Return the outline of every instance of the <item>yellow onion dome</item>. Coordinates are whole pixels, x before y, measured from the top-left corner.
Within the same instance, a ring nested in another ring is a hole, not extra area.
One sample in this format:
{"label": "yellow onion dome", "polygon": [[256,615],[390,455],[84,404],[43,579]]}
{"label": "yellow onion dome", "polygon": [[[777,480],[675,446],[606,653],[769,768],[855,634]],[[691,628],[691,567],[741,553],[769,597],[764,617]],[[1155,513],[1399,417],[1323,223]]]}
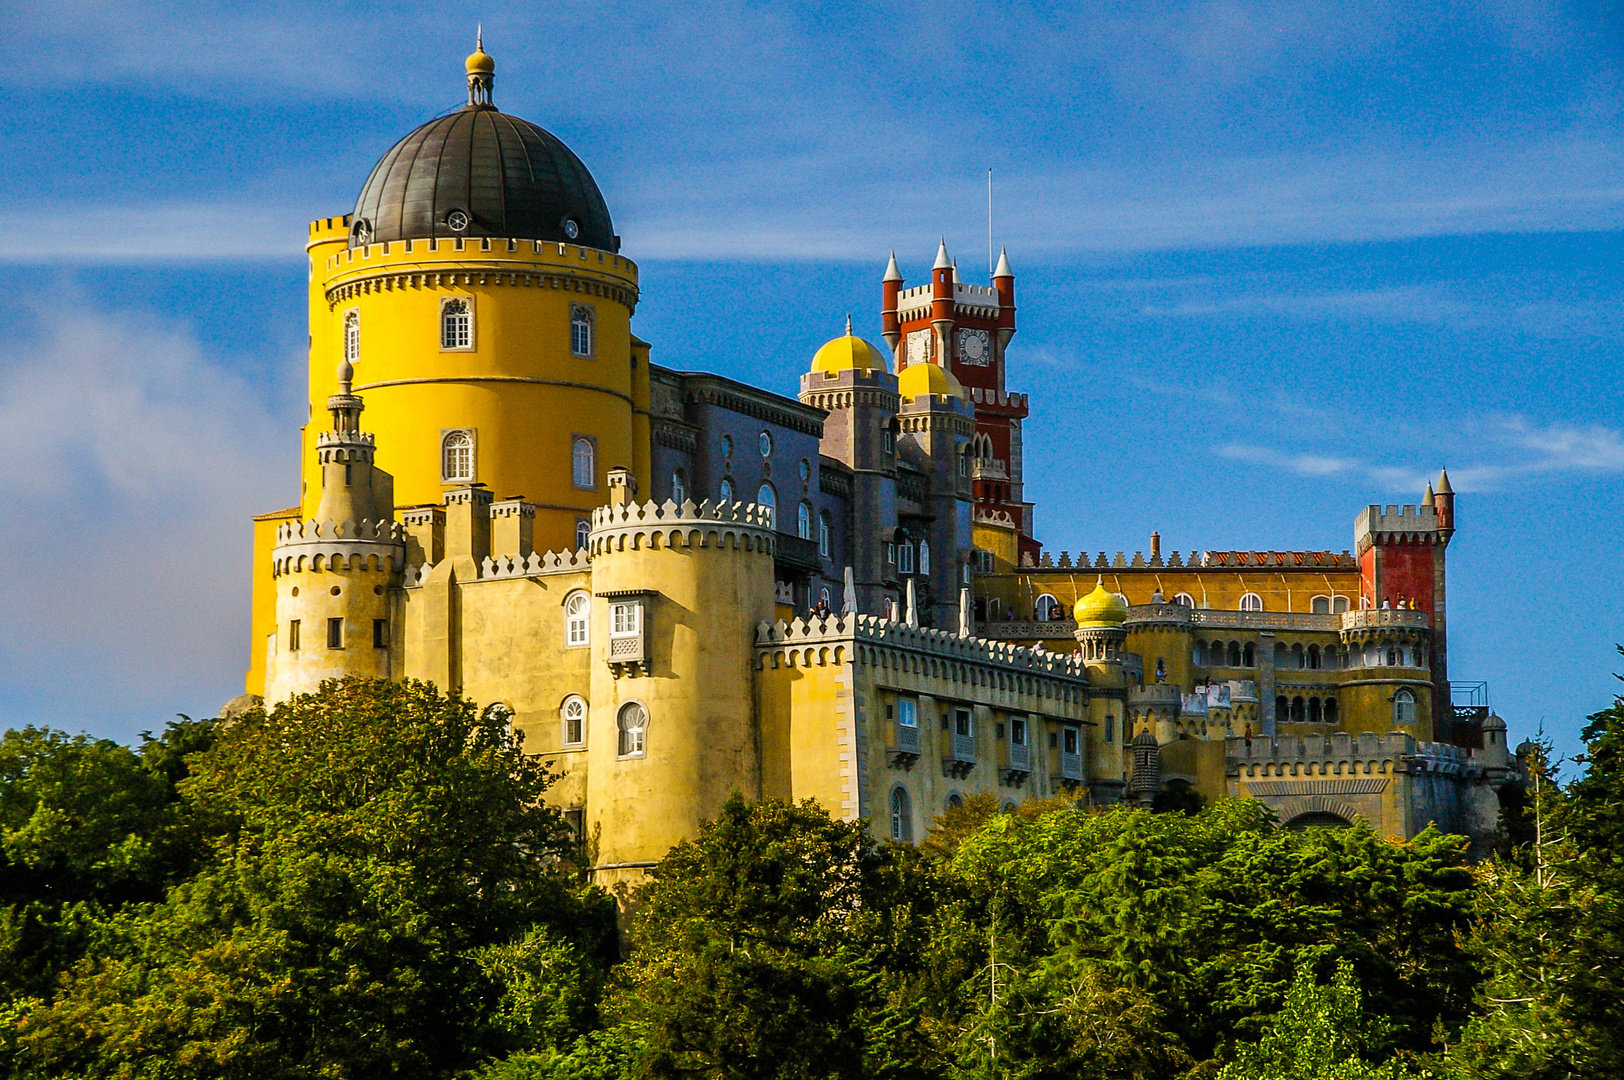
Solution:
{"label": "yellow onion dome", "polygon": [[941,366],[930,362],[913,363],[903,370],[898,379],[898,393],[905,398],[914,398],[926,394],[963,399],[965,395],[962,386],[953,374]]}
{"label": "yellow onion dome", "polygon": [[889,365],[883,353],[865,340],[852,334],[850,319],[848,317],[845,335],[831,340],[818,349],[814,356],[811,367],[811,372],[836,372],[844,370],[889,370]]}
{"label": "yellow onion dome", "polygon": [[489,74],[494,72],[494,59],[484,51],[481,43],[473,53],[468,56],[465,63],[466,71],[470,74]]}
{"label": "yellow onion dome", "polygon": [[1092,592],[1078,600],[1074,608],[1074,616],[1079,627],[1122,626],[1128,613],[1127,605],[1117,595],[1106,590],[1101,579]]}

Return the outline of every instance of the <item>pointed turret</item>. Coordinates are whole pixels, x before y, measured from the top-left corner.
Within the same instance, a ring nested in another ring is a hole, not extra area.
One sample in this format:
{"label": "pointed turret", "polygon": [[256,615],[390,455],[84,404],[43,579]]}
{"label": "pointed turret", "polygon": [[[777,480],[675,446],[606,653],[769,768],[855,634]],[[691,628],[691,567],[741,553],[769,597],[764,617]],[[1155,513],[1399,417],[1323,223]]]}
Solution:
{"label": "pointed turret", "polygon": [[495,64],[493,59],[483,49],[481,25],[476,34],[476,50],[467,57],[465,64],[468,82],[468,107],[492,107],[493,103],[492,97]]}
{"label": "pointed turret", "polygon": [[894,367],[901,367],[897,362],[897,351],[901,338],[901,334],[898,310],[900,293],[904,279],[901,273],[893,250],[890,255],[882,283],[882,336],[890,348]]}
{"label": "pointed turret", "polygon": [[1447,473],[1447,469],[1442,469],[1431,502],[1437,515],[1439,528],[1447,542],[1454,530],[1454,495]]}
{"label": "pointed turret", "polygon": [[945,244],[945,235],[941,240],[937,254],[932,269],[937,270],[952,269],[953,263],[948,254]]}
{"label": "pointed turret", "polygon": [[1007,255],[1007,250],[1002,249],[993,275],[993,285],[999,298],[998,328],[997,332],[1000,351],[1006,346],[1016,330],[1015,323],[1015,300],[1014,277]]}
{"label": "pointed turret", "polygon": [[[950,365],[952,336],[954,320],[956,269],[947,252],[944,237],[940,245],[932,270],[932,295],[931,322],[935,333],[931,361],[946,367]],[[909,356],[909,364],[915,363],[919,358]]]}

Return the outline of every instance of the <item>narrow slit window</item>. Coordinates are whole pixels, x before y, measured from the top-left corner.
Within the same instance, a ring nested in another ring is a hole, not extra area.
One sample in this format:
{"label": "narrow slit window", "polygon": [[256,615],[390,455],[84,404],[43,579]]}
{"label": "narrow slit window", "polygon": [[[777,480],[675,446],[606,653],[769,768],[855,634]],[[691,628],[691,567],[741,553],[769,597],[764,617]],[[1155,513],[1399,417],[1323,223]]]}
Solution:
{"label": "narrow slit window", "polygon": [[332,649],[343,649],[343,618],[328,618],[327,623],[327,648]]}

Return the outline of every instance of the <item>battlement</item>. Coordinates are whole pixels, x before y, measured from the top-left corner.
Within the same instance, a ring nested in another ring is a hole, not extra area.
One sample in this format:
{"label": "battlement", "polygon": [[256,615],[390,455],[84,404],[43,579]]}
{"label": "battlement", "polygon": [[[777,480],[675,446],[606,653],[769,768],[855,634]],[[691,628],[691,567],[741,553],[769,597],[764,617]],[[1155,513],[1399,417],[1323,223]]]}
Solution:
{"label": "battlement", "polygon": [[1176,550],[1164,560],[1158,551],[1148,556],[1137,550],[1130,559],[1120,550],[1110,560],[1102,550],[1091,563],[1086,553],[1080,553],[1074,563],[1070,552],[1063,551],[1057,556],[1045,551],[1036,561],[1030,554],[1023,555],[1022,569],[1104,569],[1121,570],[1177,568],[1182,569],[1245,567],[1266,568],[1272,571],[1322,571],[1327,569],[1358,571],[1358,560],[1349,552],[1334,553],[1327,551],[1192,551],[1187,563]]}
{"label": "battlement", "polygon": [[999,510],[987,510],[977,507],[974,512],[974,523],[1003,528],[1015,528],[1016,524],[1013,519],[1007,512]]}
{"label": "battlement", "polygon": [[758,650],[821,646],[844,643],[888,647],[950,660],[975,663],[1087,682],[1086,669],[1074,653],[1049,652],[981,638],[964,637],[945,631],[910,625],[870,615],[848,613],[820,618],[808,617],[758,624],[756,642]]}
{"label": "battlement", "polygon": [[966,391],[971,402],[979,406],[1007,410],[1025,415],[1029,408],[1029,396],[1024,393],[1009,393],[975,387],[967,387]]}
{"label": "battlement", "polygon": [[885,369],[846,368],[832,371],[809,371],[801,376],[799,398],[802,404],[828,411],[858,407],[873,407],[896,413],[900,404],[897,377]]}
{"label": "battlement", "polygon": [[346,570],[401,572],[405,561],[405,527],[392,521],[370,521],[322,522],[301,520],[278,526],[276,547],[272,551],[273,576],[310,571],[315,572]]}
{"label": "battlement", "polygon": [[1372,503],[1361,511],[1355,522],[1354,530],[1356,549],[1361,553],[1373,544],[1403,542],[1438,543],[1446,539],[1435,508],[1429,505],[1391,505],[1384,507]]}
{"label": "battlement", "polygon": [[679,505],[668,499],[662,505],[652,502],[602,506],[593,511],[590,551],[593,555],[648,545],[715,547],[730,546],[771,554],[776,550],[777,536],[773,523],[773,510],[753,503],[704,501],[696,505],[690,500]]}
{"label": "battlement", "polygon": [[1231,737],[1225,741],[1226,773],[1231,777],[1292,777],[1419,772],[1467,776],[1480,775],[1484,764],[1469,750],[1451,745],[1419,742],[1410,734],[1398,732],[1384,734],[1335,732],[1324,736],[1285,736],[1272,739]]}
{"label": "battlement", "polygon": [[[952,300],[956,312],[976,317],[991,318],[996,316],[1000,308],[1000,300],[996,288],[954,282]],[[934,300],[934,282],[927,281],[923,284],[898,291],[897,302],[899,321],[912,321],[929,314]]]}
{"label": "battlement", "polygon": [[[532,552],[529,556],[505,555],[484,558],[477,566],[477,580],[500,580],[586,572],[590,569],[590,557],[585,548],[573,551],[536,553]],[[436,564],[425,563],[417,566],[407,566],[404,571],[402,585],[406,588],[414,588],[421,585]]]}

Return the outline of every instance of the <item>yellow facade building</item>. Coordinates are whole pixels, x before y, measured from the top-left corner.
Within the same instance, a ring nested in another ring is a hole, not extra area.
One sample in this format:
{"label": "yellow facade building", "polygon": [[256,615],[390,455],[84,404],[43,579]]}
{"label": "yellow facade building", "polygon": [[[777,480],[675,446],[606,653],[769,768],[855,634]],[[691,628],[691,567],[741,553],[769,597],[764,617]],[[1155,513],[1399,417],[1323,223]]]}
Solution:
{"label": "yellow facade building", "polygon": [[502,710],[563,776],[553,794],[582,830],[598,879],[614,889],[633,881],[732,794],[812,799],[897,841],[916,841],[940,811],[976,792],[994,792],[1005,805],[1060,794],[1097,803],[1152,799],[1171,787],[1267,800],[1287,823],[1366,821],[1399,836],[1432,822],[1483,837],[1494,830],[1497,789],[1513,771],[1501,721],[1449,700],[1443,559],[1455,518],[1447,477],[1416,506],[1367,508],[1355,526],[1355,551],[1161,553],[1054,559],[1042,549],[1021,478],[1026,397],[1005,387],[1006,352],[1015,333],[1014,274],[1005,255],[987,286],[964,284],[942,246],[927,285],[907,289],[894,255],[882,280],[883,349],[846,332],[816,352],[793,399],[710,374],[660,368],[631,329],[641,285],[591,173],[555,136],[493,107],[494,64],[481,48],[467,60],[468,105],[412,131],[379,161],[350,214],[316,220],[309,231],[310,405],[298,505],[256,518],[249,693],[274,702],[344,675],[425,679]]}

